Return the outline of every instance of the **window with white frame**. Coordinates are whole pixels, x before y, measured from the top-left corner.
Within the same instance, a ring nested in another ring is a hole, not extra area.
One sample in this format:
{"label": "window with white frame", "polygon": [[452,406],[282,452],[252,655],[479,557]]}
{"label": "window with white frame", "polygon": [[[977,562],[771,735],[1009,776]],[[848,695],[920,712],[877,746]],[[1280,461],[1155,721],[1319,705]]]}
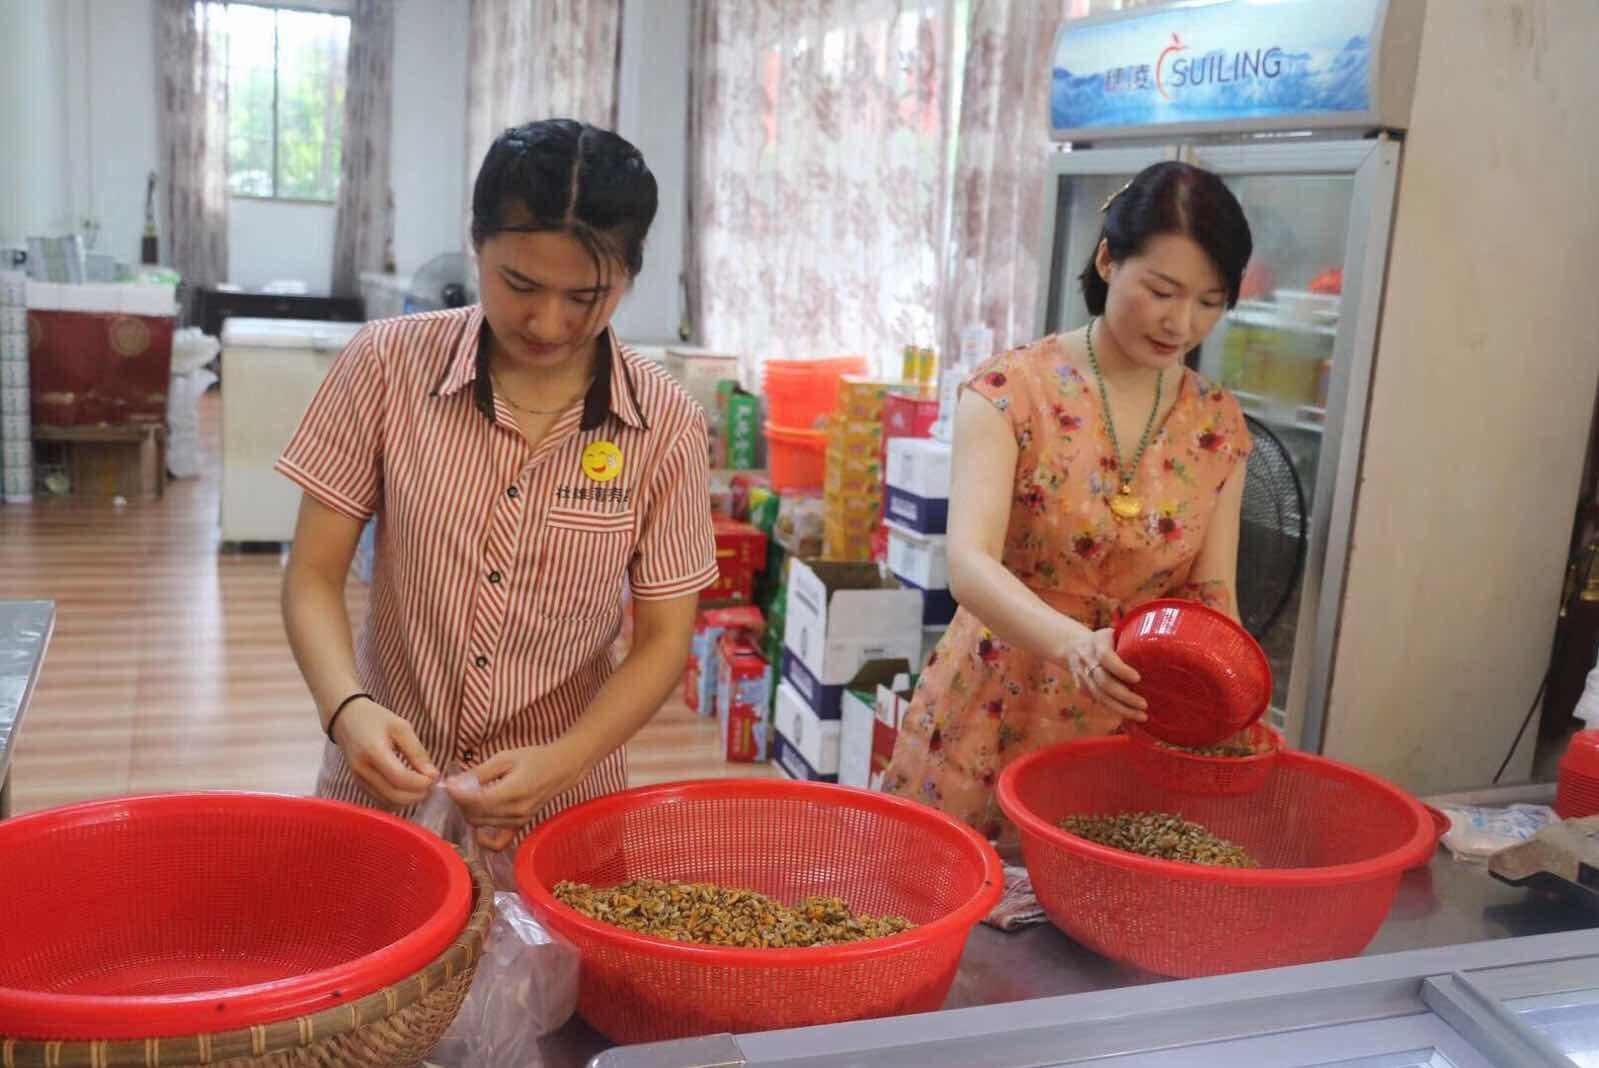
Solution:
{"label": "window with white frame", "polygon": [[233,3],[226,6],[225,28],[228,104],[228,189],[233,196],[327,202],[336,199],[340,170],[350,19],[344,15],[280,6]]}

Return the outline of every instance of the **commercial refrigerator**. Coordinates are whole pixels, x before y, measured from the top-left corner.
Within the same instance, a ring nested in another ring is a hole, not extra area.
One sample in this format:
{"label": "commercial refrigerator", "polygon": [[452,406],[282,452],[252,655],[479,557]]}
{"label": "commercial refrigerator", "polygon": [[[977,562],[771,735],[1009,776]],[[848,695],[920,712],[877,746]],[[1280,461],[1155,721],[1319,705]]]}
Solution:
{"label": "commercial refrigerator", "polygon": [[223,326],[221,541],[225,547],[292,541],[301,494],[298,487],[274,471],[274,464],[288,443],[333,362],[361,327],[360,323],[300,320],[231,318]]}
{"label": "commercial refrigerator", "polygon": [[1077,279],[1099,240],[1103,203],[1141,169],[1162,160],[1181,159],[1221,174],[1242,203],[1255,240],[1238,307],[1230,311],[1201,349],[1197,369],[1233,390],[1246,410],[1291,457],[1304,509],[1287,508],[1274,533],[1301,545],[1299,577],[1286,585],[1275,621],[1261,636],[1275,672],[1272,718],[1298,749],[1322,750],[1388,250],[1425,0],[1221,0],[1149,6],[1065,22],[1055,42],[1051,73],[1052,152],[1046,212],[1050,244],[1037,314],[1039,335],[1073,329],[1088,319]]}

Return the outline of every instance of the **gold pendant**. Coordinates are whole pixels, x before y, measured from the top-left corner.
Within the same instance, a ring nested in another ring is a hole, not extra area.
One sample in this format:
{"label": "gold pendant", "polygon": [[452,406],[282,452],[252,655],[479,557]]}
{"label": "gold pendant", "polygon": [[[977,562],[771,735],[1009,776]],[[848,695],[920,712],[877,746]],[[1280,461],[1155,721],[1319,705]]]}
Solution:
{"label": "gold pendant", "polygon": [[1143,510],[1142,502],[1137,498],[1131,495],[1130,491],[1125,488],[1110,500],[1110,508],[1114,515],[1121,519],[1128,520],[1139,518]]}

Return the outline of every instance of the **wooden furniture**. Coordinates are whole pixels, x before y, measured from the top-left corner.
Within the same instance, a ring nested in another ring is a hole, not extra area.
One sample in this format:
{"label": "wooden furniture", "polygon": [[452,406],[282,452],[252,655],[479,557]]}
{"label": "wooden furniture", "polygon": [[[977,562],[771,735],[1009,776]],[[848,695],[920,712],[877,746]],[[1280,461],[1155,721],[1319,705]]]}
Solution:
{"label": "wooden furniture", "polygon": [[135,500],[160,498],[166,489],[165,427],[154,423],[112,426],[58,427],[34,426],[32,436],[35,443],[62,446],[66,454],[72,493],[82,496]]}
{"label": "wooden furniture", "polygon": [[326,295],[290,295],[226,291],[202,288],[195,291],[191,319],[205,334],[220,338],[224,321],[229,318],[269,318],[356,322],[364,320],[364,302],[358,297],[337,297]]}

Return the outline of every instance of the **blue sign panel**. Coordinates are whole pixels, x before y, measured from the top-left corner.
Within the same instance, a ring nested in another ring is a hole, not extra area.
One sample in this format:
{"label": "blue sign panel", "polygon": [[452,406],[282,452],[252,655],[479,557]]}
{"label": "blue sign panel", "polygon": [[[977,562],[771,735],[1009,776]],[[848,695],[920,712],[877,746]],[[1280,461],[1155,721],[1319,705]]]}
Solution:
{"label": "blue sign panel", "polygon": [[1372,110],[1373,41],[1383,0],[1226,0],[1216,3],[1160,9],[1124,18],[1063,26],[1052,60],[1051,125],[1056,132],[1135,127],[1238,122],[1242,125],[1298,117],[1367,113]]}

